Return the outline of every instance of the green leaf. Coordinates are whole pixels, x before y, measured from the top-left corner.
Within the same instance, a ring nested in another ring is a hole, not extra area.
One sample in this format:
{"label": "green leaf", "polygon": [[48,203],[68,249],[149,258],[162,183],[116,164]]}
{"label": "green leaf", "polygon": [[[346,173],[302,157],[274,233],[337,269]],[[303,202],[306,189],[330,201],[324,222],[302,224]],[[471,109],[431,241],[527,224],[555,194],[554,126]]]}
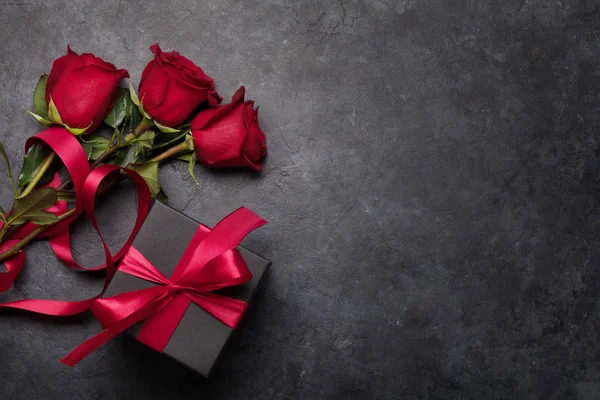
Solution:
{"label": "green leaf", "polygon": [[64,125],[54,102],[52,98],[50,98],[48,113],[49,120],[56,124],[60,125]]}
{"label": "green leaf", "polygon": [[45,120],[48,120],[48,108],[46,102],[46,86],[48,78],[48,74],[43,74],[45,75],[41,75],[37,83],[34,93],[33,101],[35,114]]}
{"label": "green leaf", "polygon": [[[9,161],[8,156],[5,149],[3,144],[0,141],[0,155],[4,160],[7,166],[7,174],[11,185],[13,190],[14,195],[16,198],[18,194],[18,190],[14,183],[11,169]],[[1,213],[4,215],[4,212]]]}
{"label": "green leaf", "polygon": [[100,144],[105,144],[109,142],[109,139],[105,137],[96,135],[86,135],[85,138],[80,138],[81,141],[85,143]]}
{"label": "green leaf", "polygon": [[113,133],[113,134],[109,140],[105,149],[105,151],[109,151],[111,147],[115,144],[115,140],[118,143],[120,143],[121,137],[120,139],[121,134],[120,130],[118,128],[114,128]]}
{"label": "green leaf", "polygon": [[143,119],[143,117],[139,111],[138,108],[133,105],[132,104],[131,111],[131,115],[129,118],[129,130],[130,132],[134,131],[136,127],[140,124]]}
{"label": "green leaf", "polygon": [[128,146],[118,150],[116,153],[116,156],[114,164],[120,166],[126,166],[133,163],[137,163],[138,159],[136,154],[136,150],[135,146]]}
{"label": "green leaf", "polygon": [[37,211],[33,211],[29,212],[26,216],[22,217],[22,219],[10,222],[8,222],[12,225],[18,225],[23,224],[26,222],[31,222],[37,225],[47,225],[52,224],[58,221],[58,217],[52,213],[39,210]]}
{"label": "green leaf", "polygon": [[[126,97],[126,117],[124,122],[122,125],[120,133],[117,138],[120,145],[124,145],[125,132],[129,132],[133,131],[142,120],[142,115],[140,114],[138,106],[134,102],[131,97],[135,96],[134,89],[130,87],[130,96]],[[131,95],[132,91],[134,94]]]}
{"label": "green leaf", "polygon": [[101,156],[105,151],[110,143],[109,139],[101,136],[93,135],[88,135],[85,140],[81,137],[81,144],[89,160],[95,160]]}
{"label": "green leaf", "polygon": [[111,127],[116,128],[121,125],[124,121],[128,114],[128,104],[131,100],[130,96],[126,89],[119,87],[117,97],[113,107],[111,111],[108,116],[104,120],[104,122]]}
{"label": "green leaf", "polygon": [[5,224],[7,223],[6,214],[6,213],[2,207],[0,207],[0,220]]}
{"label": "green leaf", "polygon": [[130,83],[129,87],[130,97],[133,103],[137,106],[141,105],[138,97],[131,83]]}
{"label": "green leaf", "polygon": [[156,133],[152,130],[148,130],[141,134],[129,143],[133,144],[136,150],[136,155],[141,156],[147,149],[151,149],[153,145]]}
{"label": "green leaf", "polygon": [[159,122],[155,120],[154,123],[161,132],[168,133],[176,133],[181,131],[178,129],[173,128],[160,124]]}
{"label": "green leaf", "polygon": [[138,106],[139,111],[143,117],[144,117],[149,120],[152,120],[152,117],[146,112],[145,111],[143,107],[143,103],[141,101],[140,104]]}
{"label": "green leaf", "polygon": [[38,122],[43,125],[48,126],[52,126],[53,124],[52,122],[39,115],[26,110],[26,112],[35,118],[37,122]]}
{"label": "green leaf", "polygon": [[8,218],[8,224],[22,224],[29,221],[39,225],[51,224],[59,219],[55,215],[44,210],[55,204],[58,198],[57,191],[53,188],[43,188],[34,191],[22,198],[15,199],[11,212]]}
{"label": "green leaf", "polygon": [[173,157],[176,159],[178,159],[184,161],[189,162],[193,156],[191,155],[194,154],[190,152],[190,153],[180,155]]}
{"label": "green leaf", "polygon": [[187,149],[193,151],[195,150],[194,142],[193,137],[191,134],[188,134],[185,141]]}
{"label": "green leaf", "polygon": [[[144,111],[142,103],[139,99],[132,85],[130,83],[129,89],[130,93],[130,97],[132,101],[137,107],[139,111],[139,113],[149,119],[153,119]],[[138,124],[134,125],[137,126],[137,125]]]}
{"label": "green leaf", "polygon": [[87,127],[83,128],[73,128],[66,126],[65,126],[68,131],[72,134],[76,136],[79,136],[86,132],[93,124],[93,120]]}
{"label": "green leaf", "polygon": [[188,171],[190,175],[198,186],[199,186],[199,183],[194,174],[194,167],[197,161],[197,157],[195,152],[192,152],[190,157],[188,167]]}
{"label": "green leaf", "polygon": [[164,191],[162,189],[156,196],[156,200],[157,200],[163,203],[167,203],[168,201],[168,197]]}
{"label": "green leaf", "polygon": [[140,174],[147,184],[150,190],[152,197],[156,197],[161,190],[158,175],[158,162],[150,162],[142,164],[129,164],[128,168],[132,169]]}
{"label": "green leaf", "polygon": [[[52,151],[48,146],[38,141],[37,140],[29,149],[24,159],[22,168],[19,174],[18,181],[19,187],[23,188],[27,186],[35,176],[38,170],[46,158]],[[38,183],[39,187],[48,183],[52,180],[54,173],[59,166],[59,163],[53,163],[51,167],[46,172]]]}
{"label": "green leaf", "polygon": [[172,144],[178,141],[185,136],[187,132],[180,132],[182,133],[171,134],[167,133],[163,133],[156,136],[153,147],[153,150],[169,146],[170,148]]}

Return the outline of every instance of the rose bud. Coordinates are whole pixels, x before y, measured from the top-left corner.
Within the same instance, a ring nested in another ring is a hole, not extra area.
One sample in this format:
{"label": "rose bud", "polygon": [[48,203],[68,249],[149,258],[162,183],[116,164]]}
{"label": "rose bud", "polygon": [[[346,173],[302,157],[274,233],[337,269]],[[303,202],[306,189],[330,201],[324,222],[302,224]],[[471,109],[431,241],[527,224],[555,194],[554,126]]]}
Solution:
{"label": "rose bud", "polygon": [[259,127],[257,114],[259,109],[254,109],[254,100],[244,101],[245,87],[241,86],[234,95],[231,103],[202,111],[193,120],[191,126],[195,150],[199,161],[203,164],[212,167],[226,167],[247,166],[257,171],[261,171],[261,157],[266,155],[267,151],[264,132]]}
{"label": "rose bud", "polygon": [[157,43],[149,47],[155,57],[144,69],[139,87],[138,96],[142,104],[143,110],[153,119],[164,126],[173,127],[182,124],[195,108],[207,100],[210,107],[218,105],[222,99],[215,90],[213,79],[206,75],[201,68],[175,51],[164,53]]}
{"label": "rose bud", "polygon": [[68,46],[66,55],[55,60],[46,84],[46,102],[48,106],[48,114],[51,121],[57,124],[64,125],[71,133],[76,134],[90,133],[96,129],[110,112],[117,96],[117,90],[120,80],[130,76],[125,69],[118,69],[112,64],[106,62],[92,54],[77,54]]}

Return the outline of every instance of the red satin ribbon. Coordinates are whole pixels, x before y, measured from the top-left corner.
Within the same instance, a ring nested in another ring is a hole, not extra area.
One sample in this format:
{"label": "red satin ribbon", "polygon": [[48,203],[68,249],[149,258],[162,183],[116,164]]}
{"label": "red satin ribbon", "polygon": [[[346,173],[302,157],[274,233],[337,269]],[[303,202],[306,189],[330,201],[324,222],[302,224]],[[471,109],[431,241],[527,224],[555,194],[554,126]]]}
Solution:
{"label": "red satin ribbon", "polygon": [[[194,302],[228,326],[236,327],[246,307],[245,302],[211,292],[221,288],[240,284],[249,280],[251,275],[245,263],[235,248],[246,235],[266,222],[246,208],[239,209],[224,219],[212,230],[202,226],[197,231],[171,277],[167,279],[136,250],[130,247],[150,208],[150,192],[143,178],[133,170],[108,164],[102,165],[90,171],[87,158],[80,144],[65,128],[52,127],[27,140],[26,149],[30,147],[34,140],[41,140],[54,150],[64,164],[72,179],[76,196],[76,211],[74,215],[44,232],[43,236],[49,236],[53,250],[61,261],[76,269],[85,269],[74,261],[71,251],[68,231],[70,223],[84,211],[100,237],[105,253],[106,263],[88,270],[106,269],[105,283],[100,293],[88,299],[79,301],[65,301],[34,299],[0,303],[0,308],[20,309],[44,315],[61,316],[75,315],[91,309],[105,329],[79,346],[60,362],[72,366],[108,340],[138,322],[147,319],[138,336],[139,340],[160,351],[164,348],[190,303]],[[135,185],[138,202],[136,222],[129,237],[121,249],[113,256],[100,232],[95,214],[95,198],[101,184],[107,176],[118,171],[123,171]],[[116,261],[126,254],[121,267],[125,272],[160,285],[151,288],[122,294],[108,298],[101,298],[114,274]],[[25,255],[22,251],[4,262],[9,272],[0,274],[0,291],[8,290],[24,264]],[[0,247],[0,251],[6,250],[37,227],[28,222]],[[58,202],[47,210],[59,215],[67,211],[66,202]],[[48,186],[57,187],[60,181],[56,177]]]}
{"label": "red satin ribbon", "polygon": [[[86,154],[76,138],[65,129],[60,127],[51,127],[28,139],[25,148],[25,152],[37,140],[44,142],[58,155],[71,177],[76,197],[76,212],[70,217],[43,232],[38,237],[48,237],[52,249],[59,260],[72,268],[80,270],[102,270],[108,268],[106,263],[95,267],[85,268],[78,264],[73,257],[70,242],[69,226],[76,218],[86,210],[86,205],[91,204],[93,210],[93,196],[91,201],[84,191],[96,193],[99,178],[101,181],[105,176],[120,168],[112,165],[112,170],[102,170],[104,175],[100,175],[97,171],[90,179],[90,169]],[[23,266],[25,259],[23,250],[18,255],[5,261],[9,273],[0,273],[0,292],[8,290],[18,275]],[[18,229],[0,249],[5,250],[11,247],[39,226],[29,222]],[[46,210],[58,216],[68,210],[66,202],[60,201]],[[116,254],[112,259],[119,260],[125,253],[140,226],[135,226],[130,237],[131,241],[127,242]],[[133,171],[124,169],[130,179],[140,181],[139,175]],[[47,187],[59,187],[60,181],[56,174],[53,180]],[[140,189],[142,185],[135,183],[139,198],[144,189]],[[145,216],[138,207],[138,216],[142,221]],[[139,177],[134,179],[133,175]]]}
{"label": "red satin ribbon", "polygon": [[[6,291],[10,288],[20,272],[25,262],[25,251],[23,250],[12,257],[4,261],[4,265],[8,268],[8,272],[4,273],[0,273],[0,292]],[[11,235],[10,238],[0,245],[0,253],[8,250],[19,242],[19,240],[25,237],[38,226],[29,222],[28,222]],[[64,201],[58,201],[56,204],[45,210],[58,216],[68,210],[67,203]],[[52,181],[44,187],[52,187],[56,188],[60,183],[60,182],[57,172]],[[38,237],[42,237],[47,235],[47,231],[43,231]],[[0,222],[0,230],[2,227],[4,222]],[[9,213],[5,214],[8,218]]]}
{"label": "red satin ribbon", "polygon": [[[20,272],[24,264],[25,260],[25,256],[24,252],[19,252],[14,256],[4,261],[4,264],[9,271],[0,273],[0,293],[8,290]],[[18,243],[18,240],[14,240],[10,239],[0,245],[0,252],[3,252],[9,249]],[[0,228],[2,225],[0,222]]]}
{"label": "red satin ribbon", "polygon": [[100,232],[94,211],[94,200],[98,189],[103,180],[110,174],[119,170],[125,172],[135,185],[138,196],[138,213],[134,227],[123,247],[127,249],[133,241],[149,210],[150,202],[150,192],[142,177],[133,170],[112,165],[106,164],[94,169],[88,176],[83,185],[83,189],[79,195],[76,204],[81,206],[86,213],[96,231],[100,237],[104,249],[106,260],[106,271],[105,283],[101,293],[86,300],[73,302],[49,300],[23,300],[4,303],[0,303],[0,308],[11,308],[25,310],[46,315],[65,316],[78,314],[89,309],[95,300],[103,294],[115,272],[115,260],[109,250],[103,237]]}
{"label": "red satin ribbon", "polygon": [[[77,139],[64,128],[56,127],[51,127],[28,139],[25,146],[26,153],[35,141],[41,141],[50,147],[58,156],[64,164],[72,179],[75,193],[80,193],[84,182],[90,171],[87,157]],[[13,283],[23,266],[25,258],[23,250],[18,255],[4,262],[10,273],[0,273],[0,292],[8,289]],[[37,228],[35,224],[29,222],[25,224],[12,235],[9,241],[5,242],[1,250],[6,250]],[[41,236],[47,236],[67,231],[69,223],[76,217],[74,216],[45,231]],[[59,201],[47,210],[58,216],[67,210],[66,202]],[[57,187],[60,183],[57,174],[48,186]]]}
{"label": "red satin ribbon", "polygon": [[[100,232],[94,212],[96,195],[99,187],[107,176],[118,171],[123,171],[134,184],[137,192],[138,204],[136,222],[129,237],[117,255],[126,251],[131,245],[149,210],[151,198],[149,190],[144,180],[138,173],[129,169],[107,164],[99,166],[90,172],[87,158],[81,146],[73,136],[65,128],[52,127],[29,139],[27,143],[27,148],[31,145],[33,140],[41,140],[51,147],[63,162],[66,168],[71,176],[76,194],[76,206],[77,211],[74,216],[63,221],[52,228],[46,234],[61,234],[68,230],[69,223],[80,214],[85,211],[102,242],[106,258],[106,274],[104,287],[99,294],[88,299],[76,302],[34,299],[0,303],[0,308],[8,308],[19,309],[45,315],[62,316],[75,315],[90,309],[95,300],[103,294],[114,274],[116,257],[112,256]],[[25,253],[21,252],[5,262],[10,272],[9,274],[0,274],[5,279],[0,286],[9,287],[23,265]],[[15,238],[21,237],[35,229],[35,224],[26,224],[15,233]],[[62,250],[63,254],[70,254],[70,246],[67,242]],[[57,204],[57,209],[64,207],[66,210],[66,205]],[[14,239],[6,242],[7,248]]]}
{"label": "red satin ribbon", "polygon": [[92,306],[92,311],[102,324],[104,330],[86,341],[60,361],[66,365],[73,366],[97,348],[115,336],[142,320],[147,319],[136,338],[158,351],[163,351],[189,305],[193,302],[231,328],[236,328],[247,306],[247,302],[218,294],[213,292],[222,288],[241,284],[250,280],[252,276],[240,254],[235,248],[248,233],[267,222],[247,208],[242,207],[224,218],[212,231],[203,225],[199,227],[169,280],[138,251],[131,247],[121,262],[118,270],[158,284],[150,288],[128,292],[96,300]]}

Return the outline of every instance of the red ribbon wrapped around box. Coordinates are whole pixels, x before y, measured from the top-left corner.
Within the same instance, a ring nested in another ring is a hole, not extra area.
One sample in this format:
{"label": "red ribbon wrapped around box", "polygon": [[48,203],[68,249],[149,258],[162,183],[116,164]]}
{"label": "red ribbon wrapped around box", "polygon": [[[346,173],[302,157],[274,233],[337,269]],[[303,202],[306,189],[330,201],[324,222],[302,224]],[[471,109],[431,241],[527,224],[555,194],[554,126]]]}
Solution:
{"label": "red ribbon wrapped around box", "polygon": [[[189,305],[193,302],[230,328],[236,327],[247,306],[247,302],[213,292],[223,288],[240,285],[250,280],[252,276],[244,260],[236,248],[241,240],[251,231],[265,224],[264,220],[248,209],[243,207],[230,214],[212,229],[200,225],[170,278],[166,278],[138,251],[131,245],[150,209],[150,195],[148,187],[141,176],[133,170],[108,164],[102,165],[90,171],[86,155],[75,138],[63,128],[54,127],[37,134],[28,140],[26,149],[36,140],[41,140],[53,149],[62,161],[71,176],[76,196],[76,213],[45,232],[57,257],[72,268],[86,270],[106,270],[105,283],[101,293],[88,299],[79,301],[68,301],[32,299],[0,303],[0,308],[13,308],[45,315],[60,316],[70,316],[91,310],[105,329],[83,343],[60,361],[71,367],[108,340],[137,323],[147,319],[136,339],[159,351],[163,350]],[[112,255],[100,232],[95,214],[95,197],[103,181],[111,174],[123,171],[134,184],[137,194],[138,205],[136,221],[128,239],[116,255]],[[69,241],[69,224],[84,211],[100,237],[106,255],[106,263],[93,268],[82,268],[73,258]],[[115,264],[121,258],[120,271],[157,284],[157,286],[104,298],[102,297],[116,271]],[[0,273],[0,292],[9,288],[23,266],[25,257],[23,251],[5,261],[9,273]],[[38,226],[27,222],[0,249],[5,250],[34,230]],[[59,215],[67,210],[66,202],[59,202],[47,210]],[[49,186],[57,187],[60,181],[56,177]]]}
{"label": "red ribbon wrapped around box", "polygon": [[90,308],[105,329],[85,342],[60,361],[71,367],[104,343],[142,320],[147,320],[137,336],[138,340],[160,352],[164,349],[188,307],[193,302],[223,323],[231,328],[236,327],[247,306],[247,302],[213,292],[223,288],[240,285],[250,280],[252,276],[244,260],[236,248],[241,240],[251,231],[265,224],[264,220],[247,208],[242,207],[226,217],[211,230],[201,225],[196,232],[170,278],[167,278],[138,251],[132,246],[121,262],[118,270],[159,285],[150,288],[128,292],[106,298],[98,298]]}

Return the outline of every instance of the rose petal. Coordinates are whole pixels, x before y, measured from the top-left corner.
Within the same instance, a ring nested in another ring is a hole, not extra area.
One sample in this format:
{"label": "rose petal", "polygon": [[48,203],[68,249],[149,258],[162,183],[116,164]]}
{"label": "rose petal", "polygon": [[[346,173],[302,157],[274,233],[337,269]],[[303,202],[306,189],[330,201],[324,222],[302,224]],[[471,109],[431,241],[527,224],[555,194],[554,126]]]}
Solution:
{"label": "rose petal", "polygon": [[139,88],[139,96],[143,103],[144,110],[160,123],[164,125],[173,127],[180,124],[202,103],[207,100],[212,107],[221,101],[220,96],[214,91],[214,84],[211,78],[205,75],[203,71],[190,60],[180,55],[177,51],[163,52],[158,43],[149,47],[154,54],[154,60],[149,63],[144,70]]}
{"label": "rose petal", "polygon": [[244,103],[245,89],[242,85],[234,95],[231,103],[203,111],[196,116],[192,122],[192,132],[195,148],[200,162],[211,167],[223,167],[246,166],[258,171],[262,171],[261,156],[266,154],[265,136],[258,125],[257,112],[253,107],[254,102],[250,100]]}
{"label": "rose petal", "polygon": [[174,127],[183,123],[188,116],[192,113],[194,109],[206,99],[206,90],[198,90],[192,89],[186,85],[182,85],[179,81],[172,79],[168,79],[168,91],[165,100],[154,108],[146,111],[152,116],[165,126]]}
{"label": "rose petal", "polygon": [[154,43],[156,44],[151,45],[149,49],[154,53],[155,57],[155,61],[156,61],[161,65],[168,60],[166,58],[158,43]]}
{"label": "rose petal", "polygon": [[245,141],[248,134],[247,126],[242,113],[244,105],[239,103],[228,113],[210,124],[210,128],[206,131],[200,130],[193,131],[193,135],[195,147],[199,159],[209,164],[223,160],[234,159],[240,156],[242,152],[242,146]]}
{"label": "rose petal", "polygon": [[83,65],[83,63],[80,59],[78,55],[75,53],[68,47],[67,51],[67,55],[59,58],[54,61],[48,79],[46,86],[46,103],[49,103],[50,96],[52,91],[57,84],[63,76],[67,76],[73,70]]}
{"label": "rose petal", "polygon": [[257,119],[258,110],[253,108],[254,103],[252,100],[245,102],[245,115],[248,126],[249,132],[247,139],[242,148],[243,155],[249,166],[258,172],[262,170],[261,161],[260,163],[261,157],[266,155],[266,146],[265,141],[266,141],[264,133],[260,128],[258,124],[258,117]]}
{"label": "rose petal", "polygon": [[53,90],[52,98],[60,114],[62,121],[71,128],[85,128],[93,121],[95,125],[99,124],[104,118],[110,105],[114,101],[114,97],[119,81],[128,75],[125,70],[109,70],[93,65],[77,68],[68,74],[68,78],[61,81],[60,90]]}
{"label": "rose petal", "polygon": [[221,118],[225,116],[236,106],[244,102],[245,91],[245,87],[241,86],[232,97],[231,103],[222,106],[209,109],[205,110],[201,112],[193,119],[192,124],[192,130],[196,130],[203,129],[207,127],[211,124],[217,122]]}
{"label": "rose petal", "polygon": [[167,94],[169,78],[162,68],[157,62],[153,60],[146,67],[143,73],[143,77],[138,90],[138,96],[142,102],[145,111],[149,112],[155,108],[163,102]]}
{"label": "rose petal", "polygon": [[208,94],[208,99],[210,108],[211,107],[215,107],[219,105],[222,102],[223,98],[215,91],[210,91]]}
{"label": "rose petal", "polygon": [[262,166],[260,162],[260,160],[256,161],[251,160],[244,154],[242,157],[244,162],[234,166],[246,166],[251,168],[255,171],[257,172],[261,172],[262,170]]}

